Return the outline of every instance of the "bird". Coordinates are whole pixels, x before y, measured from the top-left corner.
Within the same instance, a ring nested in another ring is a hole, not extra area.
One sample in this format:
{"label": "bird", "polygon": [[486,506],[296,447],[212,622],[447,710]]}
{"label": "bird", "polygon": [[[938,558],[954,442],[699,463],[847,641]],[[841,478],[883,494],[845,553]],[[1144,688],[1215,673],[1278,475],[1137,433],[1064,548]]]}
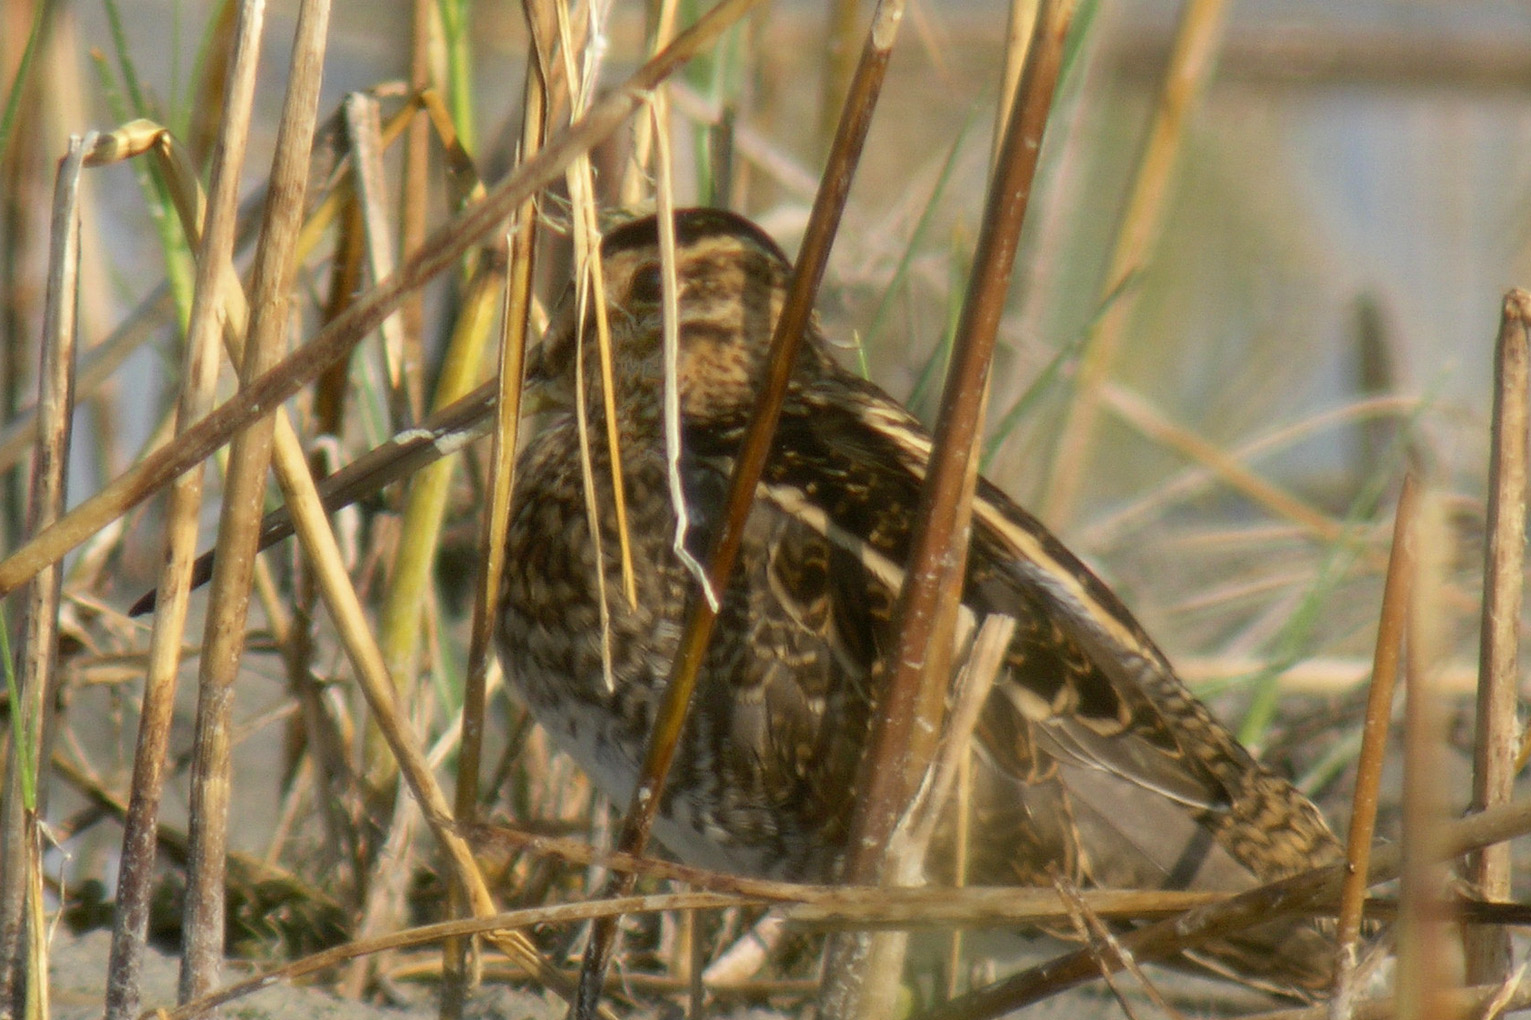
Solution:
{"label": "bird", "polygon": [[[774,241],[749,219],[717,208],[673,212],[680,454],[673,467],[665,452],[663,266],[657,217],[641,216],[607,231],[599,245],[610,339],[611,402],[605,401],[593,301],[564,300],[528,361],[527,381],[544,419],[519,456],[495,640],[507,679],[548,735],[618,804],[629,801],[697,581],[676,546],[677,501],[687,513],[682,549],[702,561],[723,511],[730,474],[760,388],[793,266]],[[841,365],[815,318],[804,335],[733,573],[720,593],[717,620],[654,826],[654,837],[681,862],[749,876],[828,883],[843,875],[858,775],[897,644],[895,610],[932,438],[896,399]],[[968,885],[1050,885],[1060,875],[1084,888],[1241,890],[1344,858],[1320,811],[1290,783],[1257,761],[1183,684],[1167,659],[1113,592],[1037,520],[985,479],[977,481],[961,612],[975,623],[1000,613],[1017,621],[972,736]],[[1317,924],[1296,919],[1221,938],[1179,961],[1302,999],[1319,995],[1331,979],[1332,944]],[[608,427],[617,435],[635,599],[624,592]],[[938,838],[926,858],[928,880],[952,882],[950,848]]]}

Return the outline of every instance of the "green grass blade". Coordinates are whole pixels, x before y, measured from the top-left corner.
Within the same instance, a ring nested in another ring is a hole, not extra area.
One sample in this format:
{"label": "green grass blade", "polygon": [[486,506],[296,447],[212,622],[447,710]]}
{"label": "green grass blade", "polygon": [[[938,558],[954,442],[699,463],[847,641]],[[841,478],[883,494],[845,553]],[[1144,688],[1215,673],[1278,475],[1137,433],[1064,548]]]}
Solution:
{"label": "green grass blade", "polygon": [[1265,667],[1243,681],[1253,687],[1253,698],[1238,731],[1239,740],[1247,746],[1261,745],[1273,721],[1279,701],[1279,677],[1308,652],[1313,635],[1329,606],[1329,597],[1360,554],[1360,539],[1364,523],[1373,518],[1387,489],[1396,476],[1423,411],[1433,405],[1433,395],[1423,400],[1402,425],[1348,508],[1340,538],[1329,547],[1315,579],[1295,611],[1272,640],[1271,653]]}

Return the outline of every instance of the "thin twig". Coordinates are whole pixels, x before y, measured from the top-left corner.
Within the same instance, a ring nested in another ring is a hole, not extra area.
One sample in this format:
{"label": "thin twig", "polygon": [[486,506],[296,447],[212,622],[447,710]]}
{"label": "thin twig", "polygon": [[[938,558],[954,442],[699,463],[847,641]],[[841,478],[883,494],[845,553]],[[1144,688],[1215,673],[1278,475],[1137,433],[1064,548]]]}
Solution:
{"label": "thin twig", "polygon": [[[1080,939],[1101,962],[1102,976],[1129,1020],[1137,1020],[1136,1014],[1113,978],[1118,969],[1125,970],[1135,980],[1152,1003],[1171,1020],[1184,1020],[1147,976],[1132,955],[1103,921],[1084,901],[1078,886],[1060,874],[1054,874],[1054,886],[1060,898],[1067,906],[1070,918]],[[1104,963],[1109,957],[1110,965]]]}
{"label": "thin twig", "polygon": [[1126,387],[1102,380],[1098,398],[1104,406],[1142,434],[1207,469],[1215,478],[1277,517],[1293,521],[1323,542],[1337,542],[1344,536],[1345,526],[1245,466],[1237,457],[1189,429],[1170,421],[1145,398]]}

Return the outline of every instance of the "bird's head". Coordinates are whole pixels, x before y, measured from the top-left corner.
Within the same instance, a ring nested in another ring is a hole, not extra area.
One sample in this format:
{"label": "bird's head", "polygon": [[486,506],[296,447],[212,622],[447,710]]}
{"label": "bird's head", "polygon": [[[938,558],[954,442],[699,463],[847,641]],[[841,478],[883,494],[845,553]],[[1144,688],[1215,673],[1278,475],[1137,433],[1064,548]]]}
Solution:
{"label": "bird's head", "polygon": [[[676,372],[682,412],[691,422],[733,422],[748,416],[763,379],[773,331],[792,271],[786,256],[764,232],[744,218],[722,210],[699,208],[678,211],[675,216],[675,273],[678,301],[678,355]],[[663,388],[663,272],[656,217],[646,215],[607,232],[601,247],[606,309],[612,341],[612,369],[620,418],[646,418],[659,413]],[[578,330],[579,304],[571,292],[561,304],[529,366],[528,380],[550,404],[573,407],[576,355],[583,357],[587,409],[600,413],[600,357],[593,295],[586,301],[583,328]],[[799,375],[821,371],[827,362],[816,326],[812,326],[795,370]]]}

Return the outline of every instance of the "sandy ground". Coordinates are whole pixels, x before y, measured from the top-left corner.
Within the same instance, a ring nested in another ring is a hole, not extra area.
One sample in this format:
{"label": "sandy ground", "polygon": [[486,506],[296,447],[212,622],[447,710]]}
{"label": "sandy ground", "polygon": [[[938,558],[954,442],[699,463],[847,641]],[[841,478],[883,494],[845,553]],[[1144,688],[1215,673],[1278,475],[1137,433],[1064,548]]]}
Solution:
{"label": "sandy ground", "polygon": [[[230,1020],[282,1020],[289,1017],[310,1020],[412,1020],[438,1016],[433,996],[422,993],[420,1003],[415,1008],[386,1008],[338,998],[322,990],[279,983],[225,1006],[222,1014]],[[108,932],[96,931],[77,937],[61,929],[54,939],[50,970],[53,1020],[97,1020],[101,1017],[110,937]],[[526,993],[502,987],[485,987],[474,998],[466,1015],[472,1020],[546,1020],[564,1016],[562,1007]],[[145,962],[143,977],[143,1004],[146,1009],[174,1005],[178,964],[174,959],[151,950]],[[244,975],[232,965],[225,976],[230,982]]]}
{"label": "sandy ground", "polygon": [[[278,983],[224,1006],[223,1015],[230,1020],[283,1020],[298,1017],[308,1020],[433,1020],[438,1014],[434,988],[402,988],[401,993],[419,996],[413,1006],[387,1007],[339,999],[322,989]],[[99,1020],[102,1014],[109,934],[98,930],[78,937],[61,928],[52,942],[51,969],[52,1020]],[[1234,1016],[1269,1007],[1272,1001],[1242,988],[1173,972],[1153,971],[1156,986],[1188,1017]],[[469,1020],[557,1020],[565,1015],[562,1004],[514,989],[487,985],[478,989],[465,1012]],[[1069,1020],[1080,1017],[1118,1017],[1128,1015],[1099,981],[1034,1006],[1020,1014],[1030,1020]],[[143,1004],[146,1009],[174,1006],[177,963],[173,958],[151,950],[143,972]],[[761,1009],[737,1009],[708,1013],[717,1020],[782,1020],[784,1014]],[[1119,981],[1135,1011],[1148,1004],[1148,999],[1125,977]],[[679,1020],[684,1015],[676,1008],[660,1006],[659,1011],[633,1015]],[[1024,955],[1042,954],[1058,945],[1040,940]],[[229,982],[245,976],[242,966],[232,963],[224,977]]]}

